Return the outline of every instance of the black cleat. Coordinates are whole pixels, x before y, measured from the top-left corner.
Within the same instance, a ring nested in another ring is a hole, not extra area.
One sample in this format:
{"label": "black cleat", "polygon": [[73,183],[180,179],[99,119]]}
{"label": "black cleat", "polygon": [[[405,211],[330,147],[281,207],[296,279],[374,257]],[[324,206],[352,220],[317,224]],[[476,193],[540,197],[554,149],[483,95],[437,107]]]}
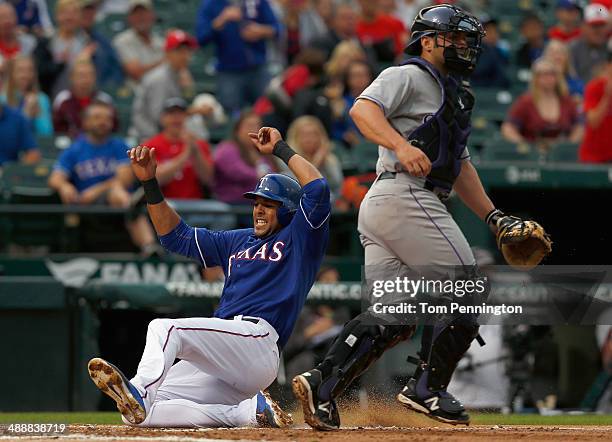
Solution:
{"label": "black cleat", "polygon": [[400,393],[398,394],[397,399],[402,405],[409,409],[426,415],[431,418],[441,422],[456,425],[469,425],[470,418],[460,401],[459,401],[449,393],[445,391],[434,392],[433,396],[423,399],[418,397],[416,391],[416,379],[412,378]]}
{"label": "black cleat", "polygon": [[338,409],[335,400],[320,402],[318,396],[318,389],[321,383],[321,371],[314,369],[293,378],[292,386],[295,397],[301,402],[303,410],[305,422],[313,428],[322,431],[337,430],[340,426],[340,419]]}

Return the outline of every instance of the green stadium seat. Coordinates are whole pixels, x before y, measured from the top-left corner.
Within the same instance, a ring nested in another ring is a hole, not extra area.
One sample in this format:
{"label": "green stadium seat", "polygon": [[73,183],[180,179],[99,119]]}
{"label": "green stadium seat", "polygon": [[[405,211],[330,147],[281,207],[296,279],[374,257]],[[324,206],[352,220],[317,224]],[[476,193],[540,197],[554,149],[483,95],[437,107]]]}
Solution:
{"label": "green stadium seat", "polygon": [[578,154],[579,144],[569,142],[557,143],[559,144],[554,145],[548,155],[548,162],[578,162]]}
{"label": "green stadium seat", "polygon": [[343,145],[339,143],[334,143],[333,153],[336,155],[340,162],[344,174],[347,176],[354,174],[357,170],[356,164],[353,157],[352,152]]}
{"label": "green stadium seat", "polygon": [[485,118],[486,120],[500,123],[505,120],[507,112],[513,101],[513,96],[509,91],[492,88],[474,88],[475,101],[474,118]]}
{"label": "green stadium seat", "polygon": [[530,146],[528,149],[506,140],[499,135],[490,139],[489,143],[486,143],[480,155],[481,160],[486,161],[537,161],[541,160],[542,156],[538,150]]}
{"label": "green stadium seat", "polygon": [[[49,204],[60,203],[57,194],[47,186],[47,180],[52,167],[52,161],[43,161],[36,165],[24,165],[16,163],[4,164],[0,184],[5,202],[12,204]],[[21,215],[17,214],[2,217],[3,226],[0,230],[6,236],[0,243],[5,244],[16,244],[22,246],[48,246],[55,250],[59,249],[63,236],[58,234],[63,230],[63,215],[51,215],[29,214]]]}
{"label": "green stadium seat", "polygon": [[56,140],[55,136],[37,136],[36,139],[37,146],[40,152],[43,159],[50,160],[55,160],[58,158],[62,151],[56,144]]}
{"label": "green stadium seat", "polygon": [[366,140],[354,146],[352,150],[352,156],[358,172],[363,173],[373,171],[376,169],[376,163],[378,159],[378,147],[377,145]]}

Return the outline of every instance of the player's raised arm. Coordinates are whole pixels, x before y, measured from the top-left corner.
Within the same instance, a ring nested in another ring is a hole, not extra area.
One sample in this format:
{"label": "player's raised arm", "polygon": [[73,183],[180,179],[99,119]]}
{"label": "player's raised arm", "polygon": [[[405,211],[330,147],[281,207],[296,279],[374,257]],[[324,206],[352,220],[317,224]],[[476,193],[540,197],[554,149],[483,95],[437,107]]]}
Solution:
{"label": "player's raised arm", "polygon": [[307,230],[316,231],[326,224],[331,212],[330,191],[327,182],[316,167],[299,155],[283,140],[279,131],[275,128],[265,127],[260,129],[259,134],[249,133],[251,139],[259,151],[264,154],[273,154],[285,162],[296,177],[302,188],[302,196],[300,202],[300,209],[306,222]]}
{"label": "player's raised arm", "polygon": [[179,216],[167,203],[164,198],[156,179],[156,174],[157,164],[155,154],[155,148],[151,149],[145,146],[138,146],[128,150],[128,155],[131,161],[132,170],[139,181],[141,182],[145,192],[145,197],[147,204],[147,209],[156,231],[159,236],[167,235],[177,227],[181,220]]}
{"label": "player's raised arm", "polygon": [[249,133],[249,136],[259,151],[263,154],[272,154],[278,157],[286,163],[302,187],[315,180],[324,178],[314,165],[296,153],[282,138],[281,134],[277,129],[269,127],[264,127],[259,130],[259,133]]}

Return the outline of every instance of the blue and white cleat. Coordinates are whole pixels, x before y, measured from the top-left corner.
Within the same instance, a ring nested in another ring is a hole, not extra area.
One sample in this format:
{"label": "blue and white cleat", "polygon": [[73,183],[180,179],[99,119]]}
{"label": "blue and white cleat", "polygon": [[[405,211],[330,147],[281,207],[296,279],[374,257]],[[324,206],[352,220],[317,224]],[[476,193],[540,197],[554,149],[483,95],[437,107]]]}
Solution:
{"label": "blue and white cleat", "polygon": [[142,423],[146,417],[146,413],[143,399],[138,391],[128,380],[119,369],[110,363],[100,358],[92,358],[88,364],[88,371],[92,380],[101,391],[110,397],[116,402],[118,410],[130,424],[136,425]]}
{"label": "blue and white cleat", "polygon": [[284,412],[278,404],[272,399],[267,391],[260,391],[257,395],[257,399],[256,418],[258,426],[268,428],[284,428],[293,424],[293,420],[290,414]]}

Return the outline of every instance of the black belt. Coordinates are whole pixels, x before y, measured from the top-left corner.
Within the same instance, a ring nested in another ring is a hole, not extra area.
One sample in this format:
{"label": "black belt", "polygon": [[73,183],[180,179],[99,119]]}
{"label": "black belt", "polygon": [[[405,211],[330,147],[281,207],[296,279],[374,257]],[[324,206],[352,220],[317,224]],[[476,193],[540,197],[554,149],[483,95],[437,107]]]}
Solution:
{"label": "black belt", "polygon": [[[445,190],[435,186],[429,181],[425,180],[423,188],[427,190],[432,191],[436,196],[442,200],[448,199],[449,192]],[[386,171],[379,174],[378,180],[396,179],[397,172],[392,172]]]}
{"label": "black belt", "polygon": [[[258,324],[260,320],[258,318],[252,317],[244,317],[244,315],[241,319],[241,320],[250,322],[256,324]],[[278,349],[279,355],[281,354],[282,350],[282,349],[278,341],[276,343]]]}

